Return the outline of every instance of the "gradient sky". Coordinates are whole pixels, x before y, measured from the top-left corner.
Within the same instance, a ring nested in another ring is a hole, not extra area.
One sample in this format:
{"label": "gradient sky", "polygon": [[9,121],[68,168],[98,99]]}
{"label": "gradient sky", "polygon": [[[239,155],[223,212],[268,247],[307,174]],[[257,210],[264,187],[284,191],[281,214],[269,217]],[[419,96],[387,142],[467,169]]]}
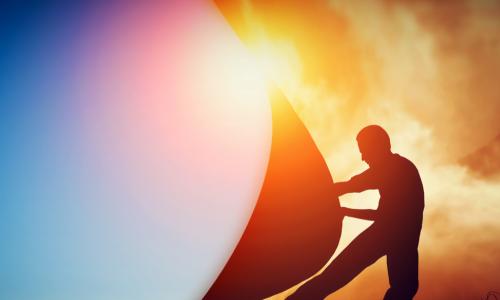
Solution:
{"label": "gradient sky", "polygon": [[269,154],[271,121],[265,83],[246,49],[215,6],[207,1],[168,1],[164,4],[126,4],[122,2],[103,4],[84,1],[63,5],[14,5],[1,8],[0,89],[1,116],[0,179],[0,298],[16,300],[117,299],[199,299],[217,274],[236,243],[257,198]]}
{"label": "gradient sky", "polygon": [[[286,94],[310,131],[326,159],[335,180],[345,180],[367,167],[361,161],[355,140],[356,133],[366,125],[376,123],[386,128],[392,139],[393,151],[411,159],[420,170],[426,194],[426,207],[420,247],[421,259],[421,287],[416,299],[479,299],[491,290],[500,290],[498,278],[500,259],[500,138],[500,123],[496,120],[500,114],[500,3],[496,1],[285,1],[274,0],[234,1],[216,0],[217,4],[235,30]],[[379,299],[388,285],[384,259],[380,259],[345,288],[328,299]],[[369,192],[341,198],[342,205],[354,207],[376,207],[378,193]],[[340,249],[370,223],[346,218]]]}

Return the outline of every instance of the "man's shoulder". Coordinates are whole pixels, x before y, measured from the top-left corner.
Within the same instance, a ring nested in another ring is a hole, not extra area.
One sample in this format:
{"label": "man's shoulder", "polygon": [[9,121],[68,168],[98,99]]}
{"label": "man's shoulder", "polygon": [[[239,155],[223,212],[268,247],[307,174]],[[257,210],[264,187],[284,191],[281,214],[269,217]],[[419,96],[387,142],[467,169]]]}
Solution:
{"label": "man's shoulder", "polygon": [[409,163],[413,164],[409,159],[403,156],[398,153],[393,153],[393,158],[398,161],[403,162]]}
{"label": "man's shoulder", "polygon": [[409,169],[416,171],[418,174],[418,170],[414,163],[412,161],[405,157],[400,155],[400,154],[395,153],[393,154],[394,160],[395,160],[397,165],[402,168]]}

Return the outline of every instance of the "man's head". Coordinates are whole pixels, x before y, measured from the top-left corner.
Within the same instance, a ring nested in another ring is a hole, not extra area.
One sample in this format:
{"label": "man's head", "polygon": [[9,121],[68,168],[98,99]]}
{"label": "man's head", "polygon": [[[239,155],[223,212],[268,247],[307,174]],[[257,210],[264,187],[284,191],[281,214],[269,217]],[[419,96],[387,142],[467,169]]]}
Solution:
{"label": "man's head", "polygon": [[358,145],[360,151],[362,156],[362,160],[366,162],[370,167],[376,166],[382,163],[387,159],[391,153],[391,147],[389,135],[387,133],[383,128],[377,125],[370,125],[363,128],[358,134],[356,138]]}

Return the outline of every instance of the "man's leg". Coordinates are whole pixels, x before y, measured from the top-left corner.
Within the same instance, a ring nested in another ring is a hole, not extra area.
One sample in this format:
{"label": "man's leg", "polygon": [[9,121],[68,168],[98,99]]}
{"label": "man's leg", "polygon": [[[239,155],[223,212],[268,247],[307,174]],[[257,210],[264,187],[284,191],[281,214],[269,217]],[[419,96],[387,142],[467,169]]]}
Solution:
{"label": "man's leg", "polygon": [[390,287],[384,296],[384,300],[412,300],[418,289],[418,251],[416,247],[411,249],[390,251],[387,255],[387,264],[389,277]]}
{"label": "man's leg", "polygon": [[297,299],[305,299],[310,300],[323,299],[330,294],[339,289],[348,283],[363,270],[370,265],[386,254],[383,233],[372,225],[349,244],[341,253],[338,257],[334,259],[330,265],[319,275],[307,282],[302,286],[293,294],[287,298],[288,300]]}

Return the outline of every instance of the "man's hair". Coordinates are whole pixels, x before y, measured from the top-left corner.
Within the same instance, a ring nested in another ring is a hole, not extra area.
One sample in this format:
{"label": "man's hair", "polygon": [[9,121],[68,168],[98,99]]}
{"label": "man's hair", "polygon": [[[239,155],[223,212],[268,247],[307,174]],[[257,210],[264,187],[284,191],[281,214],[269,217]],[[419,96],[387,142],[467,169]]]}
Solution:
{"label": "man's hair", "polygon": [[391,150],[391,145],[389,136],[385,130],[381,126],[377,125],[370,125],[363,128],[358,134],[356,138],[357,141],[366,144],[372,145],[377,148],[381,150]]}

